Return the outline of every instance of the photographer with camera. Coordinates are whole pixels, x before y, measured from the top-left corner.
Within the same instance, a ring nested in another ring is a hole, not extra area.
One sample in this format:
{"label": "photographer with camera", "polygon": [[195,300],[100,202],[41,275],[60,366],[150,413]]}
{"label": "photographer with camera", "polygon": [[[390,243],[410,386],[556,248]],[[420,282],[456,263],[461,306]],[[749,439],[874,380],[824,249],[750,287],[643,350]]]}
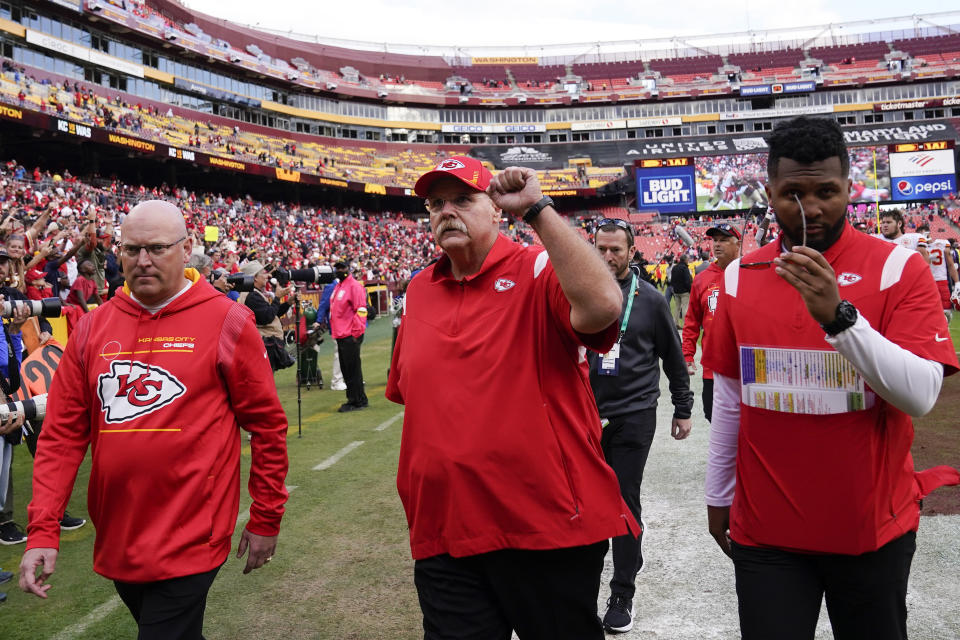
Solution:
{"label": "photographer with camera", "polygon": [[241,273],[253,277],[253,290],[241,294],[238,301],[244,304],[253,311],[257,327],[265,346],[272,369],[276,371],[292,366],[295,362],[285,350],[281,320],[290,308],[290,302],[281,302],[281,299],[289,295],[295,289],[292,285],[284,287],[278,285],[274,287],[272,302],[267,300],[266,286],[270,278],[270,274],[262,263],[252,259],[241,266]]}
{"label": "photographer with camera", "polygon": [[[0,421],[0,488],[0,544],[11,545],[25,542],[27,538],[20,526],[13,521],[13,502],[12,461],[14,448],[22,439],[21,429],[25,420],[24,413],[10,413]],[[25,296],[13,287],[2,287],[0,291],[0,307],[6,302],[12,304],[9,320],[3,324],[2,351],[6,353],[6,357],[0,356],[0,386],[3,402],[10,402],[10,397],[20,386],[19,371],[23,350],[22,326],[32,314],[25,302]],[[0,248],[0,281],[8,276],[12,265],[10,257],[4,249]],[[39,317],[40,343],[45,343],[52,336],[52,329],[44,317]],[[61,520],[61,527],[77,528],[84,524],[86,520],[76,519],[64,514]]]}

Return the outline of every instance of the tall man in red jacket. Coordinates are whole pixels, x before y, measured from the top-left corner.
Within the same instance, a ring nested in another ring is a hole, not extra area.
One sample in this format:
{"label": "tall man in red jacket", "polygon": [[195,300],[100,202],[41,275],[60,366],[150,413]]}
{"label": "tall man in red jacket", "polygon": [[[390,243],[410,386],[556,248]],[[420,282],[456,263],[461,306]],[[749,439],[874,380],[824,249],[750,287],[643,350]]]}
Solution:
{"label": "tall man in red jacket", "polygon": [[[720,283],[724,270],[730,262],[737,258],[740,250],[741,232],[729,223],[719,223],[706,232],[712,241],[715,260],[694,278],[689,302],[682,331],[682,348],[688,371],[691,376],[697,372],[694,362],[698,341],[702,331],[704,350],[707,342],[719,294]],[[712,418],[713,376],[711,369],[703,368],[702,400],[704,413],[708,423]]]}
{"label": "tall man in red jacket", "polygon": [[207,591],[229,553],[239,505],[240,428],[253,433],[249,490],[254,502],[237,551],[238,558],[249,550],[244,573],[263,566],[273,555],[286,499],[286,420],[275,391],[272,373],[250,310],[218,293],[193,269],[184,269],[192,249],[179,208],[158,200],[136,205],[123,222],[121,258],[128,285],[105,305],[84,316],[74,329],[50,389],[47,413],[34,464],[33,499],[28,509],[28,546],[21,563],[20,585],[24,590],[46,599],[58,554],[60,520],[88,445],[94,450],[87,502],[97,534],[94,550],[94,571],[115,582],[117,591],[137,621],[140,639],[200,638]]}
{"label": "tall man in red jacket", "polygon": [[331,334],[337,343],[337,351],[346,388],[347,402],[341,405],[338,412],[346,412],[362,409],[368,406],[368,400],[365,394],[360,353],[367,322],[366,292],[365,287],[351,275],[345,262],[336,262],[334,268],[338,282],[333,291],[330,301],[330,324]]}
{"label": "tall man in red jacket", "polygon": [[[617,339],[622,298],[618,285],[595,249],[581,239],[543,196],[533,169],[512,167],[495,177],[475,158],[451,156],[418,180],[414,191],[426,200],[433,235],[445,255],[410,280],[386,390],[387,398],[405,406],[397,485],[408,519],[416,585],[424,618],[425,638],[509,638],[513,629],[524,640],[543,638],[603,639],[603,630],[596,614],[601,570],[610,537],[638,533],[637,524],[621,498],[617,478],[602,456],[600,422],[590,387],[585,349],[607,352]],[[503,210],[533,226],[544,246],[524,248],[498,232]]]}
{"label": "tall man in red jacket", "polygon": [[920,254],[857,232],[846,220],[850,184],[849,158],[841,128],[835,120],[801,117],[778,124],[769,139],[767,194],[782,232],[777,240],[731,263],[724,272],[718,306],[702,364],[714,370],[714,409],[706,478],[709,531],[734,563],[741,629],[743,640],[812,640],[824,598],[836,640],[906,640],[906,591],[920,517],[919,500],[937,485],[960,483],[958,471],[945,467],[915,473],[910,451],[913,435],[911,416],[921,416],[934,407],[944,376],[958,372],[958,362],[930,270]]}

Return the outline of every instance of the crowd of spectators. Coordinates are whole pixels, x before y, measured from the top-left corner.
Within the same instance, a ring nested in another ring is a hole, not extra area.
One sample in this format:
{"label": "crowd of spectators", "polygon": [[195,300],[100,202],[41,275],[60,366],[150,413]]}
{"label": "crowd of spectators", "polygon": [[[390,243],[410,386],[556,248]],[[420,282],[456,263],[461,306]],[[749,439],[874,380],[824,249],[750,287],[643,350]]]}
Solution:
{"label": "crowd of spectators", "polygon": [[[361,210],[306,206],[281,202],[267,203],[248,197],[234,197],[167,187],[150,188],[101,179],[82,181],[65,171],[62,175],[36,168],[30,169],[12,160],[0,165],[0,230],[5,242],[21,242],[21,252],[29,255],[16,285],[26,287],[25,271],[35,267],[42,272],[51,261],[57,261],[68,281],[50,283],[68,291],[77,278],[78,261],[62,259],[74,248],[87,243],[98,245],[106,257],[94,263],[100,296],[112,295],[111,276],[122,279],[116,270],[113,243],[126,213],[140,200],[157,198],[171,201],[183,210],[196,246],[212,258],[213,266],[237,273],[245,260],[256,259],[273,267],[295,269],[347,259],[364,280],[393,282],[408,279],[413,271],[431,261],[437,252],[428,227],[398,215],[386,214],[371,215]],[[100,267],[99,263],[109,261],[113,264]]]}

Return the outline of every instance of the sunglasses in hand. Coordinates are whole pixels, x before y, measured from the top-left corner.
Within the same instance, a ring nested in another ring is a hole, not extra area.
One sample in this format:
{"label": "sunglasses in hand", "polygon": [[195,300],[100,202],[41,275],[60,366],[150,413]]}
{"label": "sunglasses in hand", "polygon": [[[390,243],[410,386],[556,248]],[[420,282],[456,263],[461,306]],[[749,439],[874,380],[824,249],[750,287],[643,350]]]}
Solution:
{"label": "sunglasses in hand", "polygon": [[[800,246],[805,247],[807,243],[807,227],[805,214],[802,203],[798,196],[794,193],[794,198],[799,206],[800,212],[800,216],[802,227],[802,241]],[[773,261],[761,261],[763,262],[740,263],[740,269],[759,270],[770,268],[774,264]],[[740,257],[742,258],[742,251],[743,243],[741,243],[740,251],[741,253]]]}

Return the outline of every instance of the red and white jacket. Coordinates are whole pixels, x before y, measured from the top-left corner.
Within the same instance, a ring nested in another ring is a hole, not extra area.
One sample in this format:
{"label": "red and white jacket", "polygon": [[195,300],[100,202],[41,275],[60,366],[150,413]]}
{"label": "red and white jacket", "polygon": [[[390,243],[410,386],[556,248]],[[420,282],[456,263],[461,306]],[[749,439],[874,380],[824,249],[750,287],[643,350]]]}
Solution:
{"label": "red and white jacket", "polygon": [[59,547],[60,519],[89,444],[93,455],[88,494],[89,513],[97,532],[94,550],[94,570],[106,578],[128,582],[149,582],[209,571],[226,561],[239,510],[241,428],[253,434],[249,490],[253,500],[247,529],[256,535],[277,535],[287,495],[284,483],[288,465],[285,438],[288,424],[277,396],[271,370],[250,310],[218,293],[192,268],[184,272],[193,283],[188,290],[153,315],[131,298],[126,287],[107,303],[83,317],[72,334],[52,383],[47,413],[34,464],[33,500],[29,506],[28,548]]}
{"label": "red and white jacket", "polygon": [[[710,329],[716,309],[723,272],[714,261],[708,267],[694,278],[689,302],[682,332],[682,349],[685,361],[689,364],[693,362],[697,347],[697,343],[702,327],[703,338],[702,343],[705,352]],[[703,379],[712,379],[714,373],[708,368],[704,367],[702,374]]]}

